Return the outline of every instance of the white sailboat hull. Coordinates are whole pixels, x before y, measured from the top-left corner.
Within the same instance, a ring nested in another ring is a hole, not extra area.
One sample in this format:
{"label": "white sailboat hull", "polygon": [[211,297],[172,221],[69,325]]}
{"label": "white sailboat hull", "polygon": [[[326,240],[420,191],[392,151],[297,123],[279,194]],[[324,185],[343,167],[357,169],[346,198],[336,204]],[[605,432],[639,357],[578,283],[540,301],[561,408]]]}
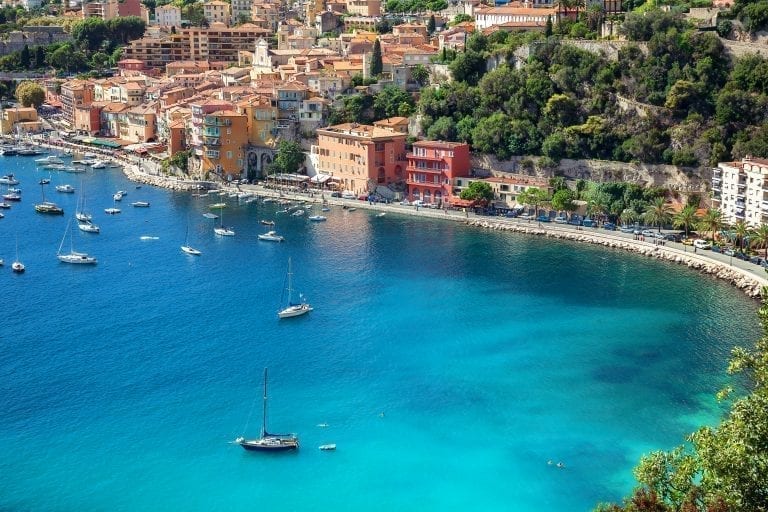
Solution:
{"label": "white sailboat hull", "polygon": [[299,316],[303,315],[313,310],[313,308],[308,304],[298,304],[289,306],[282,310],[278,312],[278,318],[287,318]]}

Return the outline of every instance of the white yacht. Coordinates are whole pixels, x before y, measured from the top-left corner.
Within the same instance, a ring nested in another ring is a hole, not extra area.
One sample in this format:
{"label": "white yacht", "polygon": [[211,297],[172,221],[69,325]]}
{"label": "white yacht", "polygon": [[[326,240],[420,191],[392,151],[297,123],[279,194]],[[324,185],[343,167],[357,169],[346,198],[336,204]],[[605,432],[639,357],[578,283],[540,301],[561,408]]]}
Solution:
{"label": "white yacht", "polygon": [[91,221],[85,222],[79,222],[78,224],[78,228],[82,231],[89,233],[98,233],[100,232],[100,228],[96,225],[90,222]]}
{"label": "white yacht", "polygon": [[107,162],[103,160],[96,160],[91,163],[91,168],[94,169],[102,169],[107,167]]}
{"label": "white yacht", "polygon": [[54,155],[49,155],[42,158],[35,159],[36,165],[49,165],[53,164],[60,165],[64,165],[65,162],[58,156]]}
{"label": "white yacht", "polygon": [[66,193],[74,193],[75,191],[74,187],[72,185],[66,184],[62,184],[64,185],[59,185],[55,187],[57,191],[57,192]]}

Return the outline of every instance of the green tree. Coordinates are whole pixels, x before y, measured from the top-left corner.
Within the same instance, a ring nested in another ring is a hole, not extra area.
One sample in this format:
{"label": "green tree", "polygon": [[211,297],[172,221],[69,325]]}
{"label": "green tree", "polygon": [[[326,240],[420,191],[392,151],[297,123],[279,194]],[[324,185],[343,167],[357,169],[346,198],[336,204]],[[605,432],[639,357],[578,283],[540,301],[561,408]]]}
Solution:
{"label": "green tree", "polygon": [[748,236],[750,233],[750,229],[743,220],[741,220],[735,224],[734,229],[735,240],[740,252],[744,252],[745,245],[748,240]]}
{"label": "green tree", "polygon": [[106,23],[109,36],[115,43],[124,45],[132,40],[140,38],[144,35],[146,27],[145,21],[136,16],[125,16],[123,17],[116,17],[111,19]]}
{"label": "green tree", "polygon": [[41,68],[45,66],[45,61],[46,55],[44,46],[37,46],[35,49],[35,68]]}
{"label": "green tree", "polygon": [[761,224],[751,233],[750,238],[750,242],[751,246],[757,249],[765,249],[764,259],[768,259],[768,224]]}
{"label": "green tree", "polygon": [[709,208],[705,212],[700,221],[701,229],[711,231],[712,235],[712,241],[715,241],[716,232],[720,230],[724,223],[722,212],[720,210]]}
{"label": "green tree", "polygon": [[105,53],[101,52],[97,52],[92,55],[90,62],[90,65],[96,70],[100,72],[104,70],[108,66],[110,57]]}
{"label": "green tree", "polygon": [[295,173],[301,167],[305,160],[305,156],[299,144],[292,141],[281,140],[278,145],[276,156],[272,164],[273,171],[279,173]]}
{"label": "green tree", "polygon": [[696,206],[692,205],[687,205],[681,209],[682,210],[673,216],[673,225],[677,228],[682,228],[685,232],[686,238],[689,236],[690,230],[698,224],[699,220]]}
{"label": "green tree", "polygon": [[32,81],[22,81],[17,87],[15,91],[15,95],[18,101],[25,107],[29,107],[31,106],[38,107],[43,104],[45,97],[45,91],[42,86]]}
{"label": "green tree", "polygon": [[429,78],[430,74],[428,69],[424,65],[418,64],[411,69],[411,76],[413,80],[417,82],[420,86],[424,86],[429,84]]}
{"label": "green tree", "polygon": [[644,217],[647,223],[652,226],[658,226],[659,233],[661,232],[661,228],[671,222],[672,218],[672,210],[670,206],[663,197],[659,197],[654,200],[654,202],[648,206],[644,213]]}
{"label": "green tree", "polygon": [[96,51],[100,48],[107,38],[109,33],[106,22],[102,19],[97,17],[90,17],[72,24],[71,30],[71,34],[75,42],[84,50],[90,52]]}
{"label": "green tree", "polygon": [[509,144],[510,120],[508,115],[498,112],[480,120],[472,132],[472,139],[474,148],[484,153],[492,153],[502,159],[506,159],[510,157],[509,148]]}
{"label": "green tree", "polygon": [[466,83],[470,85],[475,85],[479,80],[485,71],[486,60],[483,54],[475,51],[468,50],[463,53],[458,54],[454,60],[449,64],[449,68],[455,80]]}
{"label": "green tree", "polygon": [[494,193],[492,188],[489,183],[482,181],[472,181],[466,189],[461,191],[460,198],[464,200],[479,201],[491,202],[494,198]]}
{"label": "green tree", "polygon": [[433,140],[456,141],[456,127],[452,117],[444,116],[435,121],[429,128],[427,131],[427,138]]}
{"label": "green tree", "polygon": [[377,38],[374,43],[372,51],[370,66],[370,74],[372,77],[376,77],[380,75],[383,70],[383,66],[381,46],[379,39]]}
{"label": "green tree", "polygon": [[558,211],[572,212],[576,210],[575,199],[575,192],[567,188],[563,188],[556,191],[553,195],[551,201],[552,208]]}
{"label": "green tree", "polygon": [[31,55],[29,47],[25,44],[23,48],[20,53],[20,65],[25,69],[29,69],[31,64]]}
{"label": "green tree", "polygon": [[400,114],[401,106],[404,104],[411,108],[415,105],[410,94],[409,94],[397,86],[391,85],[383,88],[375,97],[373,104],[374,116],[376,120],[392,117]]}
{"label": "green tree", "polygon": [[537,187],[528,187],[517,196],[516,201],[521,204],[531,206],[534,208],[535,215],[537,218],[539,209],[547,203],[549,199],[548,195],[546,191]]}
{"label": "green tree", "polygon": [[552,36],[553,34],[553,26],[552,19],[551,15],[548,15],[547,18],[545,28],[545,37],[548,38]]}
{"label": "green tree", "polygon": [[431,14],[427,24],[427,30],[429,35],[433,34],[436,28],[436,25],[435,16]]}

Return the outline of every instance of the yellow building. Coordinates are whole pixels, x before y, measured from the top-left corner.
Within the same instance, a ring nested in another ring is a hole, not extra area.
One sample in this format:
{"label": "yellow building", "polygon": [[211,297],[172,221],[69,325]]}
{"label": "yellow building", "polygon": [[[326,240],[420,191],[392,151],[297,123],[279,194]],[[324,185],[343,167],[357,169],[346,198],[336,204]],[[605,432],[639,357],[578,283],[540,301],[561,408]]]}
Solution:
{"label": "yellow building", "polygon": [[37,111],[34,107],[19,107],[6,109],[2,110],[2,118],[0,118],[0,132],[4,135],[20,132],[25,133],[32,133],[40,131],[41,127],[41,123],[38,118]]}
{"label": "yellow building", "polygon": [[247,116],[248,136],[248,143],[255,146],[270,147],[274,146],[274,139],[278,114],[278,109],[271,98],[261,95],[257,95],[242,101],[237,106],[238,112]]}
{"label": "yellow building", "polygon": [[239,179],[243,172],[245,165],[245,149],[248,143],[248,128],[246,115],[230,110],[214,111],[206,115],[203,122],[202,137],[203,141],[202,152],[202,171],[207,172],[213,172],[225,179],[229,176]]}
{"label": "yellow building", "polygon": [[217,0],[212,0],[203,4],[203,10],[205,19],[211,24],[216,23],[222,23],[226,25],[230,24],[232,17],[229,3]]}

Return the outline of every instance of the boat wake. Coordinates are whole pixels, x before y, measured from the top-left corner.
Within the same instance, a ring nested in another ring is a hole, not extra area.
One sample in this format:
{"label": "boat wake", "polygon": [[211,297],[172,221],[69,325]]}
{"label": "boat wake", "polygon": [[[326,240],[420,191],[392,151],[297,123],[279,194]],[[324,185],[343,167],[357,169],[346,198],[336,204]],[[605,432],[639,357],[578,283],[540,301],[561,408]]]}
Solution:
{"label": "boat wake", "polygon": [[140,239],[144,241],[151,240],[157,240],[160,238],[156,236],[141,236]]}

